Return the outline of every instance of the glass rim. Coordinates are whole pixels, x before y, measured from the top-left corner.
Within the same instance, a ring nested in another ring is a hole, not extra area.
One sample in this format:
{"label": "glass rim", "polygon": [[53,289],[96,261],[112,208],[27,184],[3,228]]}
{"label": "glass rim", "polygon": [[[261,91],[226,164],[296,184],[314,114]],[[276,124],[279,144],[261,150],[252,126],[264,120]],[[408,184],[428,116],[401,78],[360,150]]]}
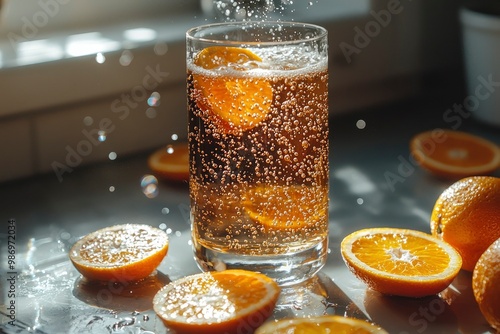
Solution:
{"label": "glass rim", "polygon": [[[265,46],[268,45],[282,45],[302,43],[306,42],[308,43],[320,40],[327,37],[328,33],[327,29],[319,25],[305,22],[287,21],[238,21],[236,22],[233,21],[229,22],[222,22],[205,24],[190,28],[186,33],[186,39],[194,41],[208,43],[216,45],[239,45],[244,44],[249,45],[256,44]],[[246,40],[237,40],[208,38],[204,36],[200,37],[195,36],[195,34],[201,31],[219,27],[241,27],[279,27],[277,26],[296,28],[308,28],[317,31],[317,35],[309,38],[300,38],[289,40],[258,41]]]}

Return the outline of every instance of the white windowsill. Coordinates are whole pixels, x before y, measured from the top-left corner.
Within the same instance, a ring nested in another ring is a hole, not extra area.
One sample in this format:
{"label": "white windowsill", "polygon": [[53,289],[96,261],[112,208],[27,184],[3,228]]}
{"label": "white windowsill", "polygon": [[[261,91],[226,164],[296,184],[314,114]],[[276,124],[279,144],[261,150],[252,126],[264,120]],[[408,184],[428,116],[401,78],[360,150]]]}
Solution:
{"label": "white windowsill", "polygon": [[[163,73],[161,85],[183,82],[185,78],[184,57],[184,41],[185,31],[191,27],[210,22],[203,14],[196,15],[190,14],[179,14],[175,18],[155,19],[139,22],[116,24],[91,30],[52,33],[48,36],[37,35],[31,40],[15,45],[7,38],[16,39],[21,35],[3,34],[5,38],[0,40],[0,91],[4,92],[0,112],[0,117],[18,115],[23,113],[49,109],[56,106],[72,104],[130,91],[134,86],[141,85],[150,68]],[[296,21],[304,21],[321,24],[358,17],[366,16],[369,9],[369,1],[353,3],[346,0],[346,6],[334,8],[327,2],[321,2],[306,10],[290,12],[290,18]],[[130,56],[134,56],[128,66],[120,65],[120,60],[130,60]],[[282,21],[288,17],[279,17]]]}

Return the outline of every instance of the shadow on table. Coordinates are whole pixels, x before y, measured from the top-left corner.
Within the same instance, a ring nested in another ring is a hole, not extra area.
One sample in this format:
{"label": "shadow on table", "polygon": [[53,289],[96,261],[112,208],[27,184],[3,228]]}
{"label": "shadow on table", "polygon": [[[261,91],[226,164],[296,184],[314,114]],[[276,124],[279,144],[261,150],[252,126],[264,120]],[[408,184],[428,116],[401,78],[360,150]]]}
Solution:
{"label": "shadow on table", "polygon": [[89,305],[97,307],[104,308],[119,312],[122,311],[143,311],[152,309],[152,300],[155,295],[162,287],[171,282],[170,277],[157,271],[145,279],[138,282],[102,282],[90,281],[82,277],[78,278],[75,282],[73,290],[73,295],[78,299]]}
{"label": "shadow on table", "polygon": [[436,295],[420,298],[411,298],[383,295],[368,288],[365,295],[364,304],[365,308],[368,315],[372,321],[380,326],[390,333],[451,333],[456,334],[458,330],[457,318],[447,303],[440,297]]}
{"label": "shadow on table", "polygon": [[283,287],[275,310],[272,319],[278,319],[294,317],[302,317],[328,315],[338,315],[354,317],[359,319],[368,320],[364,314],[354,303],[351,299],[347,297],[328,275],[320,272],[312,278],[304,282],[295,285]]}

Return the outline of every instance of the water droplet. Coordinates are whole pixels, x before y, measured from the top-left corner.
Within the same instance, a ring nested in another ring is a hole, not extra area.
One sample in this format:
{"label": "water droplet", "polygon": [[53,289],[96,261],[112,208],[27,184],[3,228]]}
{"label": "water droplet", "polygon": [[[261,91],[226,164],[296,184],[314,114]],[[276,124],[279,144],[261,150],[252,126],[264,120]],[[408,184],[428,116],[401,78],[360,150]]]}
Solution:
{"label": "water droplet", "polygon": [[168,145],[167,148],[167,153],[170,154],[174,153],[174,147],[172,145]]}
{"label": "water droplet", "polygon": [[166,207],[161,210],[162,214],[168,214],[170,212],[169,208]]}
{"label": "water droplet", "polygon": [[71,238],[71,234],[67,232],[61,232],[60,237],[63,240],[69,240]]}
{"label": "water droplet", "polygon": [[301,310],[303,309],[303,305],[301,301],[294,301],[293,304],[293,308],[297,310]]}
{"label": "water droplet", "polygon": [[168,45],[164,42],[158,42],[154,47],[154,51],[156,55],[165,55],[168,51]]}
{"label": "water droplet", "polygon": [[108,154],[108,158],[111,160],[115,160],[117,157],[117,156],[116,152],[111,152]]}
{"label": "water droplet", "polygon": [[97,63],[101,64],[105,62],[106,58],[105,58],[104,54],[100,53],[97,53],[95,58]]}
{"label": "water droplet", "polygon": [[87,126],[88,126],[92,125],[94,121],[92,117],[90,116],[86,116],[85,118],[84,116],[83,123]]}
{"label": "water droplet", "polygon": [[114,186],[110,186],[109,189],[110,192],[114,192],[115,191],[115,187]]}
{"label": "water droplet", "polygon": [[146,116],[151,119],[155,118],[157,116],[157,112],[155,108],[149,107],[151,108],[147,108],[146,112]]}
{"label": "water droplet", "polygon": [[[143,314],[143,321],[149,321],[149,317],[146,313],[144,316]],[[147,333],[145,332],[143,332],[143,334]]]}
{"label": "water droplet", "polygon": [[124,50],[121,55],[119,59],[119,63],[123,66],[129,66],[132,61],[134,57],[131,51],[129,50]]}
{"label": "water droplet", "polygon": [[358,120],[356,123],[356,127],[359,129],[364,129],[366,126],[366,122],[363,120]]}
{"label": "water droplet", "polygon": [[147,101],[148,105],[152,107],[155,106],[159,106],[160,104],[160,97],[161,97],[159,93],[157,92],[153,92],[150,96]]}
{"label": "water droplet", "polygon": [[176,231],[175,234],[177,237],[181,237],[182,236],[182,232],[180,231]]}
{"label": "water droplet", "polygon": [[107,138],[106,132],[103,130],[99,130],[98,133],[98,139],[100,142],[104,142]]}
{"label": "water droplet", "polygon": [[116,331],[122,329],[122,328],[127,326],[131,326],[135,323],[135,319],[134,318],[126,317],[114,324],[113,325],[113,330]]}
{"label": "water droplet", "polygon": [[172,134],[171,137],[172,140],[175,141],[179,139],[177,138],[179,138],[177,134]]}
{"label": "water droplet", "polygon": [[143,192],[145,196],[149,198],[153,198],[157,196],[159,192],[158,185],[158,181],[156,177],[152,175],[147,174],[142,177],[141,182],[141,187]]}
{"label": "water droplet", "polygon": [[356,202],[358,202],[356,203],[360,205],[364,203],[364,200],[361,198],[357,198]]}
{"label": "water droplet", "polygon": [[159,226],[160,229],[165,230],[167,227],[165,223],[161,223]]}

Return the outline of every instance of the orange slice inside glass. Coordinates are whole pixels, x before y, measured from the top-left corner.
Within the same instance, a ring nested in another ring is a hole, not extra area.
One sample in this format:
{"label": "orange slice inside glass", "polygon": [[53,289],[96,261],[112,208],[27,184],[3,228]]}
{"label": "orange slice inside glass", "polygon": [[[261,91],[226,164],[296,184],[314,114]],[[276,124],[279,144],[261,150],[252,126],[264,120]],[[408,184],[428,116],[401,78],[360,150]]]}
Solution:
{"label": "orange slice inside glass", "polygon": [[250,64],[261,62],[261,58],[245,48],[214,46],[203,49],[196,57],[194,64],[210,71],[211,75],[193,74],[194,86],[201,94],[197,105],[203,110],[209,109],[211,115],[215,116],[215,123],[219,123],[221,127],[230,133],[238,133],[252,128],[258,125],[266,118],[270,111],[273,95],[271,84],[267,79],[253,77],[245,74],[246,70],[251,68]]}
{"label": "orange slice inside glass", "polygon": [[350,317],[346,317],[329,315],[330,316],[315,316],[304,318],[293,318],[267,322],[256,330],[255,334],[290,334],[294,333],[307,334],[329,333],[344,334],[350,334],[354,333],[361,334],[387,334],[387,332],[378,326],[368,322]]}
{"label": "orange slice inside glass", "polygon": [[263,274],[242,270],[227,270],[218,272],[208,272],[184,277],[167,285],[156,294],[153,300],[153,307],[155,312],[166,325],[178,333],[236,333],[253,333],[254,329],[261,325],[272,313],[280,293],[280,289],[276,282]]}
{"label": "orange slice inside glass", "polygon": [[391,228],[370,228],[357,231],[345,237],[341,244],[341,254],[348,268],[361,280],[374,290],[384,294],[412,297],[421,297],[438,293],[445,289],[453,280],[461,269],[462,259],[456,250],[449,244],[429,234],[414,230]]}
{"label": "orange slice inside glass", "polygon": [[78,240],[71,248],[69,254],[70,259],[77,270],[85,277],[90,280],[107,281],[136,281],[148,277],[159,265],[167,253],[169,244],[167,234],[162,230],[147,225],[137,224],[123,224],[104,228],[91,233]]}
{"label": "orange slice inside glass", "polygon": [[440,130],[438,131],[429,131],[418,134],[410,141],[410,149],[413,155],[423,168],[441,177],[458,179],[469,176],[480,175],[486,175],[491,173],[500,167],[500,147],[494,143],[485,139],[465,132],[449,130]]}
{"label": "orange slice inside glass", "polygon": [[245,211],[251,219],[263,225],[268,228],[281,229],[299,229],[322,221],[326,219],[328,208],[328,201],[326,193],[315,187],[300,186],[262,185],[249,189],[245,194],[242,201]]}

